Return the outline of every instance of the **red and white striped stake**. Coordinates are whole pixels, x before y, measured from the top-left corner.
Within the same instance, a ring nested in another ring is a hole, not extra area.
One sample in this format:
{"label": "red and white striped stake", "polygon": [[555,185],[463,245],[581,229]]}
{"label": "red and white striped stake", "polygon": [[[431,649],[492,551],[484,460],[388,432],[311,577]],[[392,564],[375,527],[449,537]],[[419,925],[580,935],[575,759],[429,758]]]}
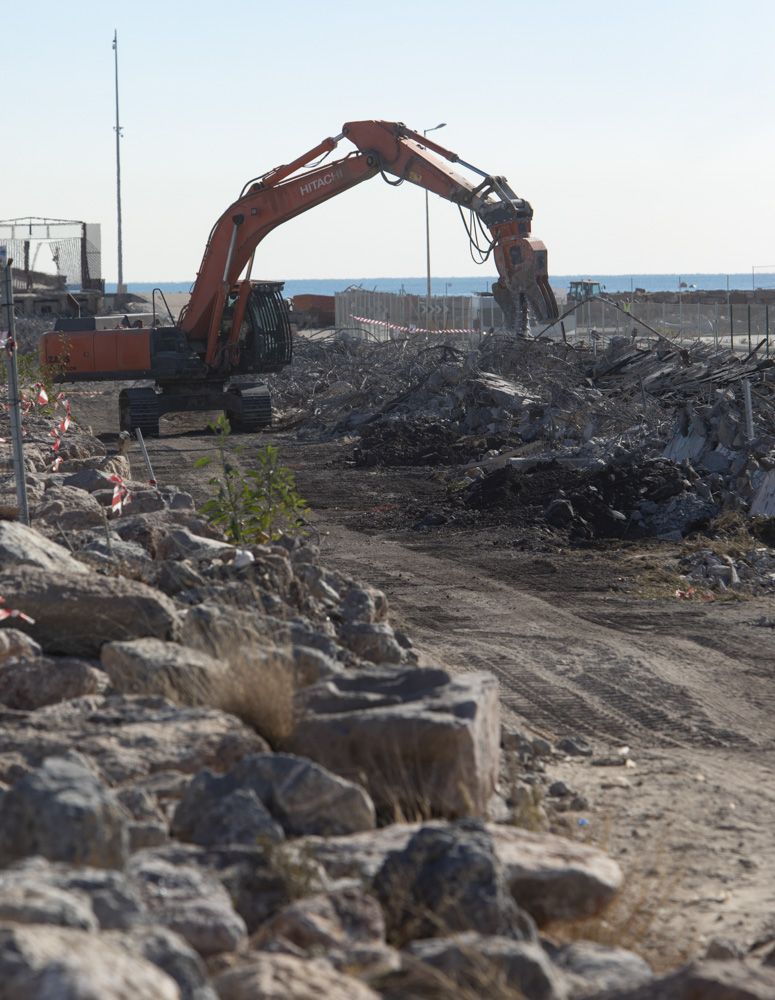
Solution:
{"label": "red and white striped stake", "polygon": [[131,502],[131,495],[124,483],[122,478],[119,475],[115,474],[110,476],[110,481],[114,483],[114,489],[111,504],[111,512],[116,516],[120,516],[123,510],[124,506]]}
{"label": "red and white striped stake", "polygon": [[[4,607],[0,607],[0,621],[12,618],[17,618],[30,624],[34,624],[35,620],[30,616],[20,610]],[[0,595],[0,605],[5,604],[5,598]]]}

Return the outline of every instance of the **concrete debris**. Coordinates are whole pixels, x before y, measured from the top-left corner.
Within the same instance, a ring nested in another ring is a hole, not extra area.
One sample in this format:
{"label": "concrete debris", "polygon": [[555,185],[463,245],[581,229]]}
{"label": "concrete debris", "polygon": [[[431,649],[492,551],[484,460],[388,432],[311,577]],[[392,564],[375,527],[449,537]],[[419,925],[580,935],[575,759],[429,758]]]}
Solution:
{"label": "concrete debris", "polygon": [[[319,339],[299,338],[295,364],[276,378],[275,389],[285,426],[297,426],[299,435],[319,437],[358,433],[353,459],[356,466],[463,466],[463,506],[476,510],[530,509],[535,520],[576,540],[655,537],[673,541],[704,529],[726,510],[775,517],[775,408],[766,373],[775,362],[752,355],[746,360],[702,342],[674,344],[662,337],[634,345],[629,338],[613,338],[606,351],[548,341],[521,341],[488,334],[476,345],[455,337],[427,336],[381,341],[334,333]],[[415,525],[421,531],[461,519],[460,512],[425,510]],[[748,433],[742,379],[753,381],[753,437]]]}

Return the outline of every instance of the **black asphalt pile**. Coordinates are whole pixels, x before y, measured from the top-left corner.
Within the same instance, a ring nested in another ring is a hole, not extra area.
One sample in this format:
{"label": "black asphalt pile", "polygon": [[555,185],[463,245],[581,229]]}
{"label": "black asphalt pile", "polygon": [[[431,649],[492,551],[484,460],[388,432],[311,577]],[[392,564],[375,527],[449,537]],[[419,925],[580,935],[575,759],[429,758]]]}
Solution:
{"label": "black asphalt pile", "polygon": [[463,499],[466,506],[479,510],[532,511],[535,519],[567,533],[570,539],[639,538],[656,536],[676,539],[690,532],[706,528],[721,508],[709,490],[698,489],[699,478],[686,469],[662,458],[644,459],[640,456],[626,456],[623,460],[591,469],[574,468],[556,460],[517,460],[491,472],[466,488]]}
{"label": "black asphalt pile", "polygon": [[459,435],[457,427],[441,420],[414,418],[410,416],[402,416],[389,420],[376,421],[363,426],[359,445],[354,450],[354,458],[356,466],[376,466],[457,465],[476,460],[489,449],[497,449],[507,442],[502,436]]}

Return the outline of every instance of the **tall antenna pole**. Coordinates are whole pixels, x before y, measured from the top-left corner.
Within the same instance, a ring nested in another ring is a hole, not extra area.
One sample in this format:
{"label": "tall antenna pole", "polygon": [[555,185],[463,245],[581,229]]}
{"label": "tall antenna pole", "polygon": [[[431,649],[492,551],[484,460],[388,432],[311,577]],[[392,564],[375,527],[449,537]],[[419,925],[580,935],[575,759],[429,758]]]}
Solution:
{"label": "tall antenna pole", "polygon": [[122,134],[119,118],[118,56],[117,30],[114,30],[113,44],[115,67],[115,95],[116,117],[115,131],[116,135],[116,172],[117,194],[117,232],[118,254],[118,269],[117,294],[122,295],[126,293],[126,288],[123,281],[122,221],[121,192],[120,151],[120,141]]}

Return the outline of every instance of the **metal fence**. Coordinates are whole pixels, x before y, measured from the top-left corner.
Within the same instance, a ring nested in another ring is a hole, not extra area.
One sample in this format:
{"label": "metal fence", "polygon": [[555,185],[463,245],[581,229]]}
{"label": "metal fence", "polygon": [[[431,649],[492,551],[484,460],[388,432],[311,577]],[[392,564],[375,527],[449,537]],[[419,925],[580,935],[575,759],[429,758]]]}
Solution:
{"label": "metal fence", "polygon": [[635,329],[638,334],[643,332],[640,320],[664,336],[685,339],[701,339],[737,351],[748,352],[761,345],[761,352],[769,357],[771,338],[775,332],[775,307],[771,318],[769,303],[714,303],[646,300],[616,305],[600,298],[582,303],[563,322],[567,333],[577,336],[589,336],[593,331],[602,336],[625,335]]}
{"label": "metal fence", "polygon": [[[749,352],[761,344],[761,353],[769,357],[771,336],[775,338],[775,305],[771,318],[769,303],[714,303],[648,300],[616,303],[602,299],[592,299],[578,305],[560,324],[551,327],[550,336],[588,339],[594,333],[597,339],[645,333],[644,323],[666,337],[686,339],[701,339],[741,352]],[[356,290],[336,294],[336,324],[337,328],[360,327],[383,339],[414,330],[463,330],[479,332],[505,329],[503,313],[491,296],[432,296],[430,302],[423,296]],[[531,332],[541,333],[541,326]]]}
{"label": "metal fence", "polygon": [[465,330],[477,331],[503,327],[504,323],[502,311],[490,296],[432,296],[430,300],[423,296],[359,290],[352,290],[336,294],[335,300],[335,321],[338,328],[367,326],[374,334],[389,337],[391,330],[399,333],[414,330]]}

